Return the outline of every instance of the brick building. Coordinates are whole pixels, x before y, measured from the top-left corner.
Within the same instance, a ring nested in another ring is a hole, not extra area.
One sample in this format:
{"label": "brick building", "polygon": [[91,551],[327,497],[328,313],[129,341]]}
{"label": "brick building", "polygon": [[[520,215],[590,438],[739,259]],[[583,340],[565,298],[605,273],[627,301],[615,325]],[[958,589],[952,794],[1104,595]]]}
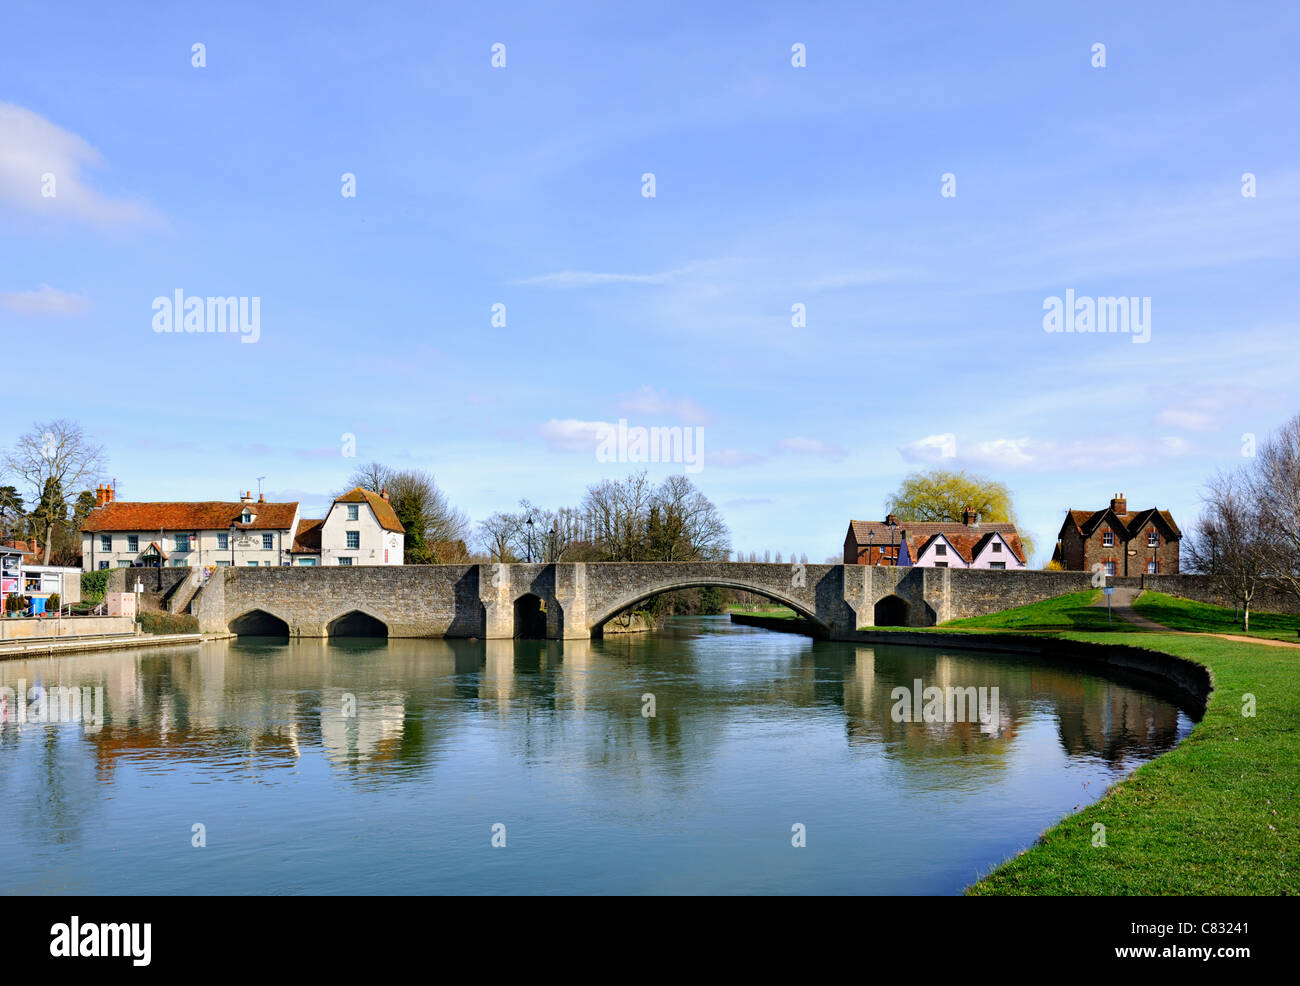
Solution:
{"label": "brick building", "polygon": [[1168,575],[1179,574],[1179,546],[1181,532],[1168,511],[1154,508],[1130,512],[1124,494],[1115,494],[1107,508],[1100,510],[1069,510],[1061,528],[1053,557],[1064,569],[1074,571],[1091,571],[1094,564],[1101,564],[1108,574],[1119,576],[1136,576],[1144,573]]}
{"label": "brick building", "polygon": [[964,511],[962,522],[901,522],[891,513],[883,522],[851,520],[845,541],[843,559],[845,564],[951,568],[1025,569],[1027,561],[1016,527],[1009,523],[981,523],[979,515],[969,508]]}

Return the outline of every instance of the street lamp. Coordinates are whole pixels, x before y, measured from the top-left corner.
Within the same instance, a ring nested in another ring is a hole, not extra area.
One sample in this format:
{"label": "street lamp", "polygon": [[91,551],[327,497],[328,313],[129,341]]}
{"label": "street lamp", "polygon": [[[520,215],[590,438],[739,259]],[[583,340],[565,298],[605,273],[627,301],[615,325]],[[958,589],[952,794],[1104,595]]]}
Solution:
{"label": "street lamp", "polygon": [[531,514],[526,522],[527,530],[526,540],[527,556],[529,564],[533,562],[533,533],[534,523]]}
{"label": "street lamp", "polygon": [[232,521],[229,528],[229,537],[231,556],[231,567],[235,567],[235,543],[236,527],[233,521]]}

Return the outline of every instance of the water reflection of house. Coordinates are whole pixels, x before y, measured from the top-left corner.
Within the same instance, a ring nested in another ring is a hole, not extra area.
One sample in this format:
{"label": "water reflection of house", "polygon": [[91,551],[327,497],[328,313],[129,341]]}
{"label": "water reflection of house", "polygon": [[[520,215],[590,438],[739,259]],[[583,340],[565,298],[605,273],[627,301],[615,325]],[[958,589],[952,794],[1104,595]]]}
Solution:
{"label": "water reflection of house", "polygon": [[1092,755],[1118,767],[1131,759],[1148,757],[1172,746],[1178,738],[1179,710],[1166,700],[1102,679],[1089,679],[1076,689],[1078,695],[1059,704],[1057,710],[1061,743],[1069,755]]}
{"label": "water reflection of house", "polygon": [[319,726],[321,745],[330,761],[339,764],[359,762],[381,763],[400,759],[407,709],[404,693],[398,691],[355,697],[355,715],[344,714],[350,707],[349,695],[341,690],[331,689],[321,695]]}

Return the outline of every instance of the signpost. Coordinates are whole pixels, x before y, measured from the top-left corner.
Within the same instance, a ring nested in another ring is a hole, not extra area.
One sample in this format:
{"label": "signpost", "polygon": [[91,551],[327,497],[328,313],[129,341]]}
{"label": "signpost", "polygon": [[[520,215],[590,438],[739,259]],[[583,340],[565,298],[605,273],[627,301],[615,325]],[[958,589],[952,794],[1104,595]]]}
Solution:
{"label": "signpost", "polygon": [[1104,595],[1106,596],[1108,617],[1108,627],[1111,622],[1111,597],[1114,592],[1114,586],[1107,586],[1102,589]]}

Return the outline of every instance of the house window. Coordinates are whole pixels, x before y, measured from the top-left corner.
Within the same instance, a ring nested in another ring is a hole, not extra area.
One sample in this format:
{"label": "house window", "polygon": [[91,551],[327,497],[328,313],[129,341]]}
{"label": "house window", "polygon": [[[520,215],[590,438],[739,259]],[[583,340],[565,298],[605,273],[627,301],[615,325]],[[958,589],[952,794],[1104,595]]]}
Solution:
{"label": "house window", "polygon": [[229,550],[229,535],[225,533],[219,533],[217,536],[217,546],[218,550]]}
{"label": "house window", "polygon": [[996,541],[992,543],[991,549],[993,553],[1001,553],[1002,549],[1002,545],[1001,542]]}
{"label": "house window", "polygon": [[258,567],[259,565],[258,561],[248,561],[246,564],[247,567]]}
{"label": "house window", "polygon": [[252,520],[252,516],[250,511],[246,510],[241,514],[241,522],[245,524],[249,524]]}
{"label": "house window", "polygon": [[1159,543],[1159,538],[1158,534],[1154,529],[1148,533],[1148,537],[1147,541],[1148,547],[1158,547]]}
{"label": "house window", "polygon": [[946,556],[946,544],[940,543],[935,545],[935,554],[938,556]]}
{"label": "house window", "polygon": [[105,570],[109,568],[109,561],[98,561],[98,570]]}
{"label": "house window", "polygon": [[999,569],[1004,570],[1006,566],[1005,562],[994,562],[990,563],[990,569]]}
{"label": "house window", "polygon": [[338,558],[338,564],[341,566],[353,566],[353,559],[350,557],[342,556]]}
{"label": "house window", "polygon": [[347,520],[351,521],[355,521],[359,520],[359,505],[347,505]]}
{"label": "house window", "polygon": [[187,534],[178,534],[174,536],[174,550],[178,552],[188,552],[190,549],[190,536]]}
{"label": "house window", "polygon": [[299,566],[312,567],[317,565],[317,560],[314,558],[301,558],[297,561]]}
{"label": "house window", "polygon": [[1152,560],[1147,562],[1147,574],[1158,574],[1158,561]]}
{"label": "house window", "polygon": [[228,560],[219,560],[215,563],[217,567],[230,567],[232,563]]}
{"label": "house window", "polygon": [[935,567],[938,568],[949,568],[948,562],[944,562],[936,562]]}
{"label": "house window", "polygon": [[112,539],[111,535],[100,535],[100,544],[101,550],[108,551],[112,551]]}
{"label": "house window", "polygon": [[346,548],[352,550],[358,550],[360,546],[359,543],[359,531],[346,531]]}
{"label": "house window", "polygon": [[1116,573],[1116,562],[1112,560],[1105,562],[1105,573],[1110,576],[1114,576]]}
{"label": "house window", "polygon": [[263,550],[274,550],[274,535],[269,533],[264,533],[262,536],[262,546]]}
{"label": "house window", "polygon": [[177,558],[172,560],[172,567],[189,567],[188,559],[181,559]]}
{"label": "house window", "polygon": [[139,537],[135,535],[128,535],[127,539],[128,543],[128,551],[136,554],[139,550]]}
{"label": "house window", "polygon": [[1102,542],[1103,546],[1112,547],[1114,546],[1114,533],[1110,531],[1105,531],[1102,536]]}

